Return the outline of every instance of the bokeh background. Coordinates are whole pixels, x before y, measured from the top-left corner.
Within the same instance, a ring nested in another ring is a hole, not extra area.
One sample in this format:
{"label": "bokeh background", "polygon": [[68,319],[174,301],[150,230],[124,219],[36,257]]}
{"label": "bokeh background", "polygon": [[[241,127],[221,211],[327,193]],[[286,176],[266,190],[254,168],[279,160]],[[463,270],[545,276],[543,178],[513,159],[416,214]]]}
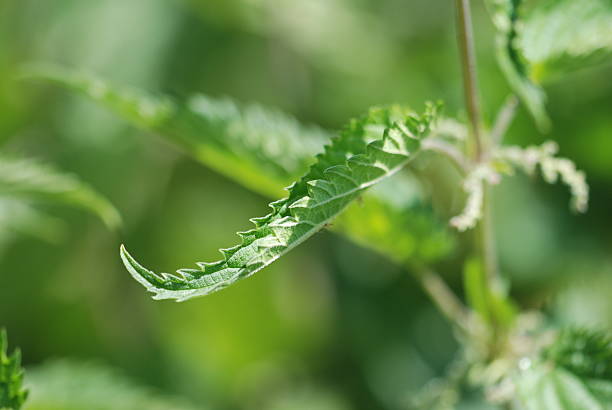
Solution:
{"label": "bokeh background", "polygon": [[[60,409],[70,388],[108,403],[112,396],[125,406],[134,394],[181,397],[184,403],[158,408],[324,410],[405,408],[430,378],[442,375],[458,350],[451,330],[407,271],[333,233],[323,232],[266,270],[222,292],[180,304],[153,301],[125,271],[118,256],[119,243],[126,243],[138,258],[161,272],[220,257],[216,249],[236,243],[234,232],[248,228],[248,218],[266,214],[268,200],[211,171],[161,139],[138,130],[97,105],[53,86],[15,80],[21,67],[27,62],[50,62],[96,73],[117,83],[184,97],[198,92],[277,107],[304,121],[334,130],[372,105],[399,102],[421,109],[425,100],[444,99],[447,115],[464,118],[452,2],[443,0],[9,0],[0,2],[0,151],[39,158],[77,175],[103,193],[120,209],[125,226],[115,233],[89,214],[63,207],[46,207],[47,211],[64,222],[44,239],[0,228],[0,325],[7,327],[11,344],[21,346],[31,383],[41,387],[32,393],[31,409]],[[506,140],[520,145],[539,144],[549,137],[560,143],[562,155],[572,158],[587,173],[592,195],[589,214],[577,216],[569,212],[566,189],[516,175],[495,188],[495,212],[502,268],[511,283],[511,293],[524,308],[544,308],[554,321],[612,328],[612,320],[612,96],[612,66],[583,70],[547,88],[553,128],[549,136],[538,133],[526,111],[521,110]],[[489,123],[510,91],[495,62],[492,26],[480,1],[474,3],[480,82],[486,117]],[[443,264],[443,274],[456,290],[461,291],[460,273],[467,242]],[[462,197],[460,190],[438,193],[443,211],[460,209]],[[124,386],[117,395],[105,383]],[[479,404],[467,401],[464,408],[476,409]]]}

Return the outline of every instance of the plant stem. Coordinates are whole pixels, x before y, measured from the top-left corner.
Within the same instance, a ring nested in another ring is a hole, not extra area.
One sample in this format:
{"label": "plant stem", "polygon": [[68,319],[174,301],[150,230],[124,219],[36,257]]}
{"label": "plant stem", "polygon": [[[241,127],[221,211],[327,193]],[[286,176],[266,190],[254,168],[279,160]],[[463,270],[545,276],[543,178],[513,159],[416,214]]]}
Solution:
{"label": "plant stem", "polygon": [[475,148],[474,153],[475,159],[479,160],[483,157],[486,148],[481,130],[481,118],[479,98],[476,69],[476,61],[475,57],[470,5],[469,0],[455,0],[456,4],[457,18],[457,33],[461,57],[465,102],[469,117],[472,135]]}
{"label": "plant stem", "polygon": [[484,269],[486,273],[488,285],[493,290],[498,291],[501,287],[501,280],[499,276],[499,270],[497,258],[497,252],[495,244],[494,230],[492,216],[492,196],[489,187],[485,184],[483,191],[483,212],[481,224],[477,229],[476,234],[478,235],[479,249],[483,263]]}
{"label": "plant stem", "polygon": [[438,274],[428,269],[424,268],[419,273],[419,278],[424,289],[443,314],[462,331],[467,332],[469,317],[469,313],[466,308],[442,279]]}
{"label": "plant stem", "polygon": [[[462,68],[465,101],[469,116],[472,139],[475,148],[473,155],[474,161],[483,161],[489,156],[490,146],[489,141],[485,141],[485,135],[482,131],[480,106],[476,68],[476,61],[474,47],[474,39],[472,26],[470,4],[470,0],[456,0],[457,20],[457,35],[459,44]],[[483,216],[481,224],[476,233],[479,250],[488,281],[488,287],[499,285],[498,271],[493,226],[491,218],[491,201],[489,188],[485,183],[484,187]]]}

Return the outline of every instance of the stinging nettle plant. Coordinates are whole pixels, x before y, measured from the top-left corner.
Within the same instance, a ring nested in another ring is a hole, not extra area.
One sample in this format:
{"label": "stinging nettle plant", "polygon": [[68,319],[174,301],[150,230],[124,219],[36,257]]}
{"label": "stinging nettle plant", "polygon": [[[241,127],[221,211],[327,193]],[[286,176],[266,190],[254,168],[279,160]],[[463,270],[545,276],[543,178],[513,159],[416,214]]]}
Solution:
{"label": "stinging nettle plant", "polygon": [[[422,114],[399,105],[372,108],[359,118],[349,121],[336,137],[315,126],[304,126],[281,112],[198,95],[184,102],[139,90],[116,87],[96,77],[51,66],[32,66],[23,77],[43,79],[65,86],[103,104],[137,126],[169,139],[206,165],[249,188],[274,199],[269,215],[251,219],[255,228],[238,233],[240,244],[221,250],[223,258],[215,263],[196,263],[197,268],[179,269],[176,274],[156,273],[142,266],[121,246],[120,255],[129,273],[158,299],[184,300],[218,291],[261,270],[334,221],[331,229],[383,254],[413,272],[437,306],[451,321],[464,348],[446,380],[414,400],[423,408],[450,408],[457,400],[455,392],[463,382],[481,389],[489,401],[518,409],[612,409],[612,342],[607,335],[578,329],[556,329],[534,312],[521,312],[509,296],[497,262],[490,188],[518,171],[532,175],[539,172],[547,183],[563,182],[570,189],[572,210],[586,212],[589,192],[584,173],[570,160],[556,156],[559,148],[553,140],[528,148],[504,145],[502,140],[512,121],[518,104],[522,103],[532,115],[540,131],[552,128],[546,111],[543,85],[577,68],[602,61],[612,53],[612,3],[608,0],[486,0],[495,29],[498,63],[515,94],[506,100],[492,126],[486,127],[481,116],[469,0],[456,0],[457,25],[468,125],[442,115],[440,103],[426,103]],[[403,172],[407,164],[426,151],[436,152],[453,164],[461,176],[466,206],[444,226],[424,203],[423,195],[415,194],[415,177]],[[457,297],[431,266],[449,254],[457,238],[452,231],[474,230],[473,254],[464,266],[464,298]]]}
{"label": "stinging nettle plant", "polygon": [[8,341],[7,334],[5,329],[0,329],[0,409],[19,409],[25,401],[29,392],[22,387],[24,371],[21,367],[21,354],[19,350],[15,350],[11,355],[7,355],[8,347]]}

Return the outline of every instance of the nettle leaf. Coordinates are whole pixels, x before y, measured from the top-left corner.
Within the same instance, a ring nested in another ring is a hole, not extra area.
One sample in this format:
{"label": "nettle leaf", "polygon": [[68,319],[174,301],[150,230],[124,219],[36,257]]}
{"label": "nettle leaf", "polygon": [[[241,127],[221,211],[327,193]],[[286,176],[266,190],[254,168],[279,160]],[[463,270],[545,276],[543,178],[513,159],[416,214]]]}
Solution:
{"label": "nettle leaf", "polygon": [[121,219],[117,211],[108,200],[103,197],[75,176],[63,173],[48,165],[32,159],[18,158],[4,155],[0,155],[0,196],[10,199],[49,203],[60,203],[75,206],[89,211],[99,216],[108,227],[115,228],[121,224]]}
{"label": "nettle leaf", "polygon": [[167,96],[148,93],[138,89],[126,87],[115,87],[100,79],[90,75],[73,72],[54,66],[38,66],[26,69],[23,77],[47,80],[76,91],[107,107],[133,124],[165,137],[178,144],[202,162],[216,171],[238,181],[249,189],[277,198],[284,194],[283,188],[307,171],[314,157],[332,136],[318,127],[300,125],[295,119],[278,111],[263,108],[255,104],[240,106],[227,98],[216,99],[201,95],[194,96],[182,104]]}
{"label": "nettle leaf", "polygon": [[597,409],[602,410],[612,408],[612,382],[601,380],[584,380],[563,368],[545,368],[540,367],[526,371],[521,378],[519,386],[519,396],[526,410],[552,409],[557,410],[588,410]]}
{"label": "nettle leaf", "polygon": [[612,339],[606,334],[589,330],[572,328],[562,331],[555,342],[543,351],[542,356],[537,362],[527,369],[522,371],[517,378],[517,386],[520,399],[527,410],[546,409],[576,410],[607,409],[612,409]]}
{"label": "nettle leaf", "polygon": [[551,125],[545,110],[545,95],[540,85],[547,80],[553,80],[572,70],[604,61],[612,55],[612,3],[608,0],[488,0],[493,20],[498,32],[498,54],[500,65],[511,85],[522,99],[536,120],[540,128],[546,129]]}
{"label": "nettle leaf", "polygon": [[12,355],[7,355],[8,345],[7,335],[5,330],[1,328],[0,333],[0,409],[8,409],[19,410],[27,398],[28,393],[22,386],[24,372],[21,366],[21,356],[19,350],[15,350]]}
{"label": "nettle leaf", "polygon": [[529,76],[536,82],[543,81],[547,79],[587,65],[599,63],[611,57],[612,51],[612,3],[608,0],[549,0],[545,1],[525,1],[524,10],[520,11],[521,20],[517,45],[528,63]]}
{"label": "nettle leaf", "polygon": [[528,63],[525,59],[519,46],[518,35],[518,28],[520,24],[519,13],[523,0],[487,0],[491,15],[498,34],[496,39],[497,47],[497,56],[499,64],[510,85],[521,99],[534,118],[539,128],[544,131],[550,129],[550,120],[546,112],[545,105],[546,97],[543,90],[530,78],[529,73]]}
{"label": "nettle leaf", "polygon": [[319,231],[365,190],[402,169],[420,148],[420,140],[429,132],[437,107],[430,105],[424,114],[420,116],[409,110],[396,107],[372,109],[366,116],[350,122],[340,134],[327,145],[305,176],[288,188],[289,196],[270,204],[273,211],[268,216],[252,219],[255,229],[239,233],[243,243],[234,247],[222,250],[224,260],[211,263],[198,263],[199,269],[180,269],[177,276],[163,273],[158,275],[142,267],[121,247],[121,257],[132,276],[154,294],[154,299],[174,299],[181,301],[196,296],[205,295],[224,288],[259,271]]}
{"label": "nettle leaf", "polygon": [[557,365],[563,367],[582,378],[595,378],[608,380],[612,382],[612,338],[603,332],[577,328],[570,328],[561,332],[555,343],[545,350],[543,354],[545,359],[551,361]]}
{"label": "nettle leaf", "polygon": [[[191,98],[182,104],[168,97],[150,94],[139,90],[115,87],[94,76],[74,73],[57,67],[40,67],[29,69],[26,77],[48,80],[76,91],[109,108],[132,123],[162,136],[178,144],[204,164],[256,192],[275,198],[283,196],[285,187],[305,173],[316,155],[333,135],[315,126],[303,126],[290,116],[255,105],[239,105],[228,99],[216,99],[200,95]],[[346,235],[356,242],[373,249],[400,263],[416,260],[423,262],[436,260],[444,256],[453,249],[454,239],[445,227],[424,204],[414,180],[403,174],[399,174],[363,196],[360,202],[350,206],[332,225],[331,229]],[[435,132],[444,135],[464,132],[463,126],[451,121],[440,121]],[[384,130],[383,126],[369,130],[380,138]],[[401,195],[395,195],[399,187],[412,187]]]}

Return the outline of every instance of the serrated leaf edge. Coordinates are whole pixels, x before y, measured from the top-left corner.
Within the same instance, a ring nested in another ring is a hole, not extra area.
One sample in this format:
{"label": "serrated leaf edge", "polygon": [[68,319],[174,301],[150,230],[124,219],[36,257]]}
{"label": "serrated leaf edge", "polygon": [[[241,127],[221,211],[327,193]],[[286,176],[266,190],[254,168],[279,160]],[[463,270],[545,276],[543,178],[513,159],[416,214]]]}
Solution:
{"label": "serrated leaf edge", "polygon": [[[224,288],[261,270],[300,244],[322,228],[348,205],[350,200],[340,204],[338,209],[316,223],[305,218],[305,213],[315,211],[325,205],[348,197],[352,199],[369,187],[394,174],[405,166],[419,147],[419,139],[429,130],[437,109],[430,105],[422,117],[407,115],[404,123],[395,123],[384,131],[383,137],[367,144],[363,152],[350,156],[341,163],[324,169],[322,178],[307,179],[316,174],[321,162],[328,162],[327,154],[333,158],[335,146],[343,143],[342,136],[333,140],[317,158],[317,162],[306,176],[286,189],[289,197],[270,203],[273,212],[263,217],[251,219],[256,228],[238,233],[243,243],[232,248],[220,249],[225,259],[212,263],[197,263],[199,269],[180,269],[175,272],[179,275],[164,273],[158,274],[143,267],[129,254],[122,244],[120,251],[121,258],[129,273],[150,292],[154,294],[153,299],[172,299],[183,301],[192,297],[206,295]],[[375,177],[366,177],[362,183],[353,178],[359,167],[373,168],[379,175]],[[337,189],[340,179],[354,186],[321,200],[321,195],[330,194],[329,188]],[[312,226],[294,239],[290,240],[296,231],[282,231],[277,228],[295,228],[303,223]],[[389,168],[382,160],[397,157]],[[277,249],[278,254],[265,257],[265,253]],[[407,147],[409,140],[414,146]],[[231,267],[236,261],[239,266]]]}

